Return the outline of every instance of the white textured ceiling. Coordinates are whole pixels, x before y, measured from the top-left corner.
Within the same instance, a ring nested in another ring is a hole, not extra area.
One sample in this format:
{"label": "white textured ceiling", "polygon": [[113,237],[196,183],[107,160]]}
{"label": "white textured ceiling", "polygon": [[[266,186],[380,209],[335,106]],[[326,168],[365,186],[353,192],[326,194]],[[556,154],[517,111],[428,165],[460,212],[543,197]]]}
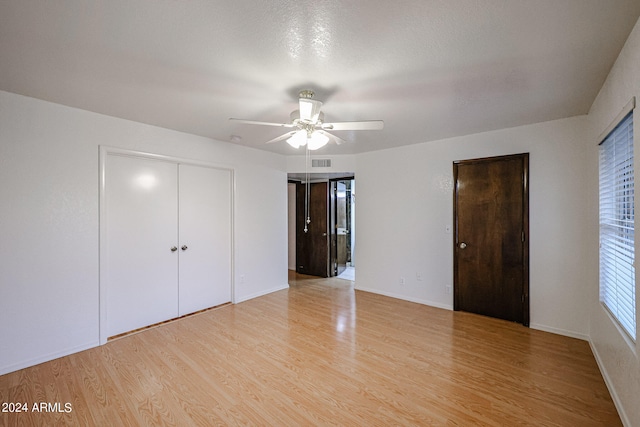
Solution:
{"label": "white textured ceiling", "polygon": [[262,143],[284,132],[277,128],[248,126],[228,122],[228,117],[277,122],[286,121],[297,104],[297,92],[302,89],[313,89],[324,104],[325,121],[383,119],[384,131],[334,132],[352,143],[326,147],[318,151],[327,154],[363,152],[586,114],[640,13],[640,0],[406,0],[400,1],[268,0],[4,0],[0,2],[0,89],[75,107],[225,141],[235,134],[243,138],[235,143],[285,154],[298,154],[284,142],[267,145]]}

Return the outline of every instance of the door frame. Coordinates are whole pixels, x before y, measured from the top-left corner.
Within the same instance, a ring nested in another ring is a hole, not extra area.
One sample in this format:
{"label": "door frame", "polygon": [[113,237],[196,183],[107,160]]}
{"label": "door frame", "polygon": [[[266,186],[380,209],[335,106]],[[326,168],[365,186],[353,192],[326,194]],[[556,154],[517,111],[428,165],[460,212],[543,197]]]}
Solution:
{"label": "door frame", "polygon": [[338,269],[338,241],[337,222],[338,218],[337,211],[337,184],[343,182],[347,188],[345,196],[346,212],[346,223],[348,226],[346,236],[347,264],[351,258],[351,230],[352,226],[351,221],[351,182],[355,180],[354,178],[342,179],[344,178],[333,178],[329,180],[330,204],[330,210],[329,214],[330,218],[329,224],[330,248],[330,255],[329,260],[330,264],[329,273],[331,278],[342,274]]}
{"label": "door frame", "polygon": [[458,252],[456,249],[459,243],[458,228],[457,195],[458,169],[458,165],[515,159],[521,158],[523,162],[523,207],[522,211],[523,217],[522,228],[523,236],[523,298],[522,302],[523,306],[523,325],[528,327],[530,323],[530,300],[529,266],[530,262],[529,257],[529,153],[520,153],[517,154],[453,161],[453,220],[454,224],[453,243],[453,279],[454,311],[459,310],[459,304],[457,296],[458,283]]}
{"label": "door frame", "polygon": [[106,201],[106,164],[107,156],[112,155],[147,159],[172,163],[206,167],[229,171],[230,175],[230,225],[231,229],[229,246],[230,254],[230,286],[232,303],[236,304],[235,285],[235,187],[235,169],[230,165],[219,163],[206,162],[197,160],[120,148],[111,146],[99,145],[99,152],[99,272],[99,345],[106,344],[108,338],[107,327],[107,314],[108,272],[106,267],[107,263],[107,239],[106,218],[107,214]]}

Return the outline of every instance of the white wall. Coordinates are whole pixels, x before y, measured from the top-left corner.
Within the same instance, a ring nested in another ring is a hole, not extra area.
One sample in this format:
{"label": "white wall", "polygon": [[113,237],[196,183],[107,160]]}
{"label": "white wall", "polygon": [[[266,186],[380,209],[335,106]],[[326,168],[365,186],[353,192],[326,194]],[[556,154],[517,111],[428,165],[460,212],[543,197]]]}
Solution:
{"label": "white wall", "polygon": [[235,300],[239,301],[287,287],[286,158],[204,138],[84,111],[4,92],[0,92],[0,308],[0,374],[97,345],[99,337],[98,250],[98,145],[106,145],[228,165],[235,169]]}
{"label": "white wall", "polygon": [[[594,103],[589,113],[590,132],[587,139],[590,171],[589,179],[585,184],[589,187],[590,211],[589,221],[590,233],[593,237],[589,245],[590,250],[584,264],[597,266],[591,269],[588,284],[590,288],[590,335],[592,348],[615,401],[622,418],[626,425],[640,426],[640,406],[638,402],[640,394],[640,347],[637,339],[635,343],[627,340],[599,301],[598,294],[598,153],[597,145],[599,136],[634,95],[640,106],[640,20],[632,32]],[[636,180],[640,173],[640,156],[638,156],[640,120],[640,111],[637,107],[634,112],[635,146],[635,162]],[[640,283],[636,268],[636,305],[639,300]],[[636,207],[640,202],[640,197],[636,196]],[[636,240],[636,254],[640,245]],[[636,225],[640,225],[640,220],[636,219]]]}
{"label": "white wall", "polygon": [[[447,286],[452,286],[453,268],[453,235],[453,213],[452,162],[458,160],[530,152],[530,304],[531,327],[586,339],[588,335],[588,307],[590,299],[585,292],[590,270],[586,269],[584,263],[587,241],[587,189],[583,184],[587,176],[584,140],[586,116],[573,118],[362,154],[358,157],[356,175],[358,189],[356,222],[358,227],[356,288],[449,309],[453,308],[453,295],[447,292]],[[398,284],[400,276],[405,277],[405,285]]]}

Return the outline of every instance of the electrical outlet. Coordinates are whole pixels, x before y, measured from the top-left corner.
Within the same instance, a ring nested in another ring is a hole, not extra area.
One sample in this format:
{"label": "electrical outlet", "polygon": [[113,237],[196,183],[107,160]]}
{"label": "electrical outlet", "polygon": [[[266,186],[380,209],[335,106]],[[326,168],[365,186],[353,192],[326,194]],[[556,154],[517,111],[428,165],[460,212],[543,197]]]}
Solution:
{"label": "electrical outlet", "polygon": [[446,290],[447,294],[451,294],[452,292],[452,286],[450,285],[446,285]]}
{"label": "electrical outlet", "polygon": [[399,284],[402,286],[406,285],[405,284],[405,278],[401,276],[399,280]]}
{"label": "electrical outlet", "polygon": [[420,272],[416,272],[416,280],[418,281],[422,281],[422,274]]}
{"label": "electrical outlet", "polygon": [[240,284],[244,284],[245,280],[245,276],[244,275],[240,275]]}

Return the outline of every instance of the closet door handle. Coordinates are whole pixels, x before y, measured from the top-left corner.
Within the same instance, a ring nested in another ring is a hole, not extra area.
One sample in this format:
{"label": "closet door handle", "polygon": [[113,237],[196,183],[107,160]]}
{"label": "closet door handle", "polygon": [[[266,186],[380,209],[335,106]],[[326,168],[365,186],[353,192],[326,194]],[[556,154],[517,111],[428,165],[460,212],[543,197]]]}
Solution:
{"label": "closet door handle", "polygon": [[174,246],[170,248],[171,252],[174,252],[178,250],[179,249],[175,246]]}
{"label": "closet door handle", "polygon": [[180,248],[184,251],[185,251],[189,248],[185,245],[184,245]]}

